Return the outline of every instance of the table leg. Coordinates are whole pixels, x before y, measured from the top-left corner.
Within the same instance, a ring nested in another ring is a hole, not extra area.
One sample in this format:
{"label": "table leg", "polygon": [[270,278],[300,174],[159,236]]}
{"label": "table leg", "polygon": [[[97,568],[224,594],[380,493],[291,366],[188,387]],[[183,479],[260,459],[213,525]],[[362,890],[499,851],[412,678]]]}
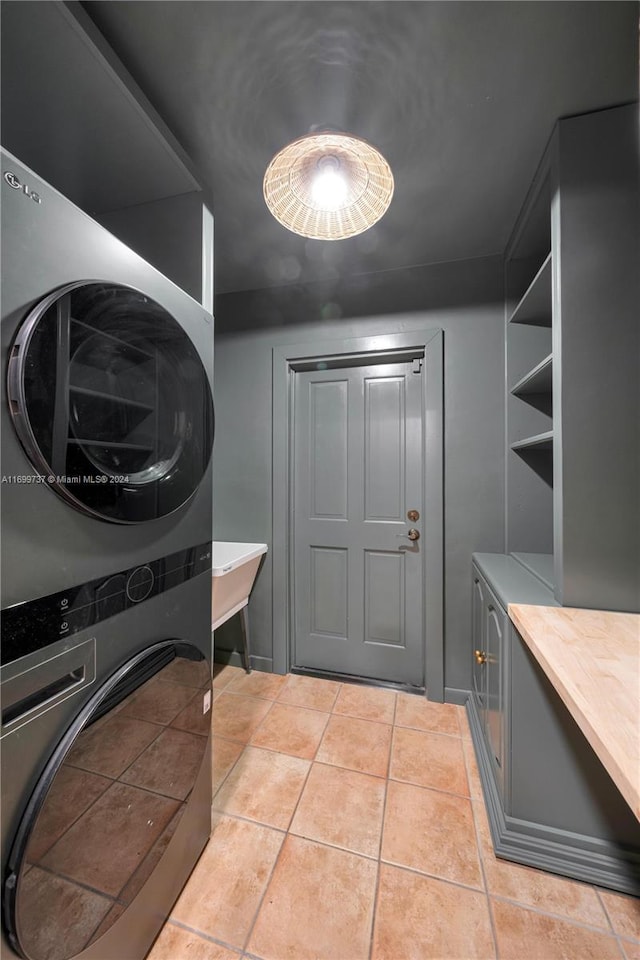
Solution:
{"label": "table leg", "polygon": [[243,641],[243,661],[244,667],[247,673],[250,673],[252,669],[251,664],[250,641],[250,637],[248,611],[248,605],[246,605],[240,610],[241,625],[241,629]]}

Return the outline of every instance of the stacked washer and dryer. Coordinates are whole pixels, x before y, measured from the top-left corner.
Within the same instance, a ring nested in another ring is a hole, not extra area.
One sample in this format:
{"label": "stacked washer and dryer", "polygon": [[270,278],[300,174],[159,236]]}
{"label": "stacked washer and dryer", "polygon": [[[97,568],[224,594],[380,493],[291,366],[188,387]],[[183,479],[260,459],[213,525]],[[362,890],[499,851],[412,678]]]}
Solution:
{"label": "stacked washer and dryer", "polygon": [[212,397],[213,343],[212,318],[202,307],[10,155],[2,153],[2,362],[7,381],[1,404],[2,458],[1,699],[3,956],[17,955],[32,960],[139,960],[146,955],[210,835],[210,807],[212,449],[214,425]]}

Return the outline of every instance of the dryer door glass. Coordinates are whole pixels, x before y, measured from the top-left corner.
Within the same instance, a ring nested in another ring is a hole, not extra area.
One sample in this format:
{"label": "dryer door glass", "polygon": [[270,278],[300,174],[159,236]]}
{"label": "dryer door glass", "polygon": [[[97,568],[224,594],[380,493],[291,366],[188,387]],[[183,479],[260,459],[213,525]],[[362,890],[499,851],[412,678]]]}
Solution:
{"label": "dryer door glass", "polygon": [[213,406],[208,378],[197,351],[184,329],[163,307],[138,291],[117,284],[77,283],[56,291],[29,314],[19,331],[9,356],[8,389],[12,418],[21,441],[43,481],[75,507],[91,515],[114,522],[137,523],[165,516],[182,506],[196,492],[209,463],[213,441]]}
{"label": "dryer door glass", "polygon": [[[11,942],[21,956],[34,960],[69,960],[108,932],[132,902],[165,854],[171,856],[170,842],[177,831],[197,780],[211,782],[209,746],[211,683],[209,664],[194,645],[167,641],[132,659],[97,692],[69,729],[40,778],[20,824],[10,856],[4,890],[4,913]],[[113,941],[106,940],[103,955],[115,957]],[[202,797],[194,795],[194,803],[202,803]]]}

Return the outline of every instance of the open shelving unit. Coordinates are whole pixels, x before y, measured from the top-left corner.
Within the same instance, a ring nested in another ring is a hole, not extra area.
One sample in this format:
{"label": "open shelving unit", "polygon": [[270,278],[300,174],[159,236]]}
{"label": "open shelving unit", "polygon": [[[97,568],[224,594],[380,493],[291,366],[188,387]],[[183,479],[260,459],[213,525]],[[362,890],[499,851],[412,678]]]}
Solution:
{"label": "open shelving unit", "polygon": [[638,300],[640,296],[637,263],[640,240],[638,223],[637,108],[621,106],[559,121],[532,182],[505,252],[506,448],[506,553],[516,557],[545,557],[546,580],[559,604],[626,611],[638,609],[637,574],[640,558],[637,536],[640,432],[637,421]]}
{"label": "open shelving unit", "polygon": [[553,555],[553,357],[552,342],[553,320],[553,261],[551,227],[551,171],[545,157],[537,173],[513,232],[505,257],[506,404],[507,418],[507,553]]}

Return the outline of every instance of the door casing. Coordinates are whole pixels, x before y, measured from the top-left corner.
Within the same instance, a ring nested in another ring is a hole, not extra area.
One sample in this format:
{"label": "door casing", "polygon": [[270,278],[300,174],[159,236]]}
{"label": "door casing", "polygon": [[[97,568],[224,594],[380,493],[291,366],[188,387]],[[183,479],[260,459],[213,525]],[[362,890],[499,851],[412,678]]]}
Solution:
{"label": "door casing", "polygon": [[425,523],[424,580],[425,602],[424,638],[428,700],[440,702],[444,701],[443,546],[444,542],[443,465],[443,330],[424,327],[410,333],[321,342],[295,343],[273,348],[273,475],[272,498],[273,628],[273,668],[276,673],[287,673],[291,665],[291,641],[293,625],[291,570],[293,555],[292,530],[293,488],[292,435],[294,374],[299,371],[318,368],[318,364],[339,367],[361,363],[374,364],[423,357],[425,382],[423,499]]}

